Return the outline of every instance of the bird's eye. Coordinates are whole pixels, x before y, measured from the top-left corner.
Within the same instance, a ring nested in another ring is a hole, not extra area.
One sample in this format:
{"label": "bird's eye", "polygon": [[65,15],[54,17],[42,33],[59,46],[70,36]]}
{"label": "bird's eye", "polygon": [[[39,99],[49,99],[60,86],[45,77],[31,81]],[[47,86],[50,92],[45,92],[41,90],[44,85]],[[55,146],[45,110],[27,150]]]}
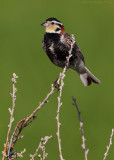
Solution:
{"label": "bird's eye", "polygon": [[54,22],[52,22],[51,25],[54,25]]}

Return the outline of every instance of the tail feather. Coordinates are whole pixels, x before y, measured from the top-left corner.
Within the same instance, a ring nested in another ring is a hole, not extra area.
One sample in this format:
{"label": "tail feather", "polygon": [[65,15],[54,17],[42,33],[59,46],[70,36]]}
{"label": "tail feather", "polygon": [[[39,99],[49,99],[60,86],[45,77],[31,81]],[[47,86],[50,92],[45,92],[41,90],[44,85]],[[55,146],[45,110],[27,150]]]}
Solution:
{"label": "tail feather", "polygon": [[82,74],[79,74],[81,80],[84,85],[84,86],[88,86],[92,84],[93,83],[99,84],[100,82],[100,80],[93,75],[86,67],[85,70],[86,68],[86,72]]}

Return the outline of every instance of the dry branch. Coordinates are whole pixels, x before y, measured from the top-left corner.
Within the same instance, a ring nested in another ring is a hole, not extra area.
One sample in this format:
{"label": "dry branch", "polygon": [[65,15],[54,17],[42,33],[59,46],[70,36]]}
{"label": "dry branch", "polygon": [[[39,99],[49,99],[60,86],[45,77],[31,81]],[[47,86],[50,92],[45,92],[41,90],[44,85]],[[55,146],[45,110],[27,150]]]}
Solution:
{"label": "dry branch", "polygon": [[22,138],[20,135],[21,131],[27,126],[32,123],[35,118],[36,118],[35,114],[36,114],[38,110],[40,110],[41,107],[43,107],[43,105],[47,103],[49,98],[50,98],[50,97],[54,92],[55,87],[52,85],[51,90],[47,95],[46,98],[42,101],[44,102],[41,102],[37,108],[31,113],[33,114],[31,114],[26,118],[25,118],[22,120],[18,122],[12,135],[12,141],[10,149],[11,154],[12,152],[14,147],[16,142],[17,142],[18,139]]}
{"label": "dry branch", "polygon": [[78,113],[78,117],[80,124],[80,129],[82,137],[82,145],[81,145],[84,151],[85,160],[87,160],[87,155],[89,150],[87,149],[86,148],[86,140],[84,134],[83,126],[83,122],[81,118],[81,111],[80,113],[79,108],[76,102],[76,98],[72,97],[72,99],[74,103],[73,104],[76,108]]}
{"label": "dry branch", "polygon": [[9,139],[11,131],[12,124],[14,120],[13,113],[14,115],[15,104],[16,96],[16,92],[17,90],[15,86],[16,80],[16,79],[19,77],[15,75],[17,74],[13,73],[12,84],[13,82],[13,93],[11,93],[12,99],[12,109],[10,108],[8,109],[10,114],[10,122],[8,126],[8,130],[7,137],[4,150],[3,152],[3,156],[2,160],[4,160],[6,156],[9,156],[9,152],[7,153],[6,154],[8,147],[9,149]]}
{"label": "dry branch", "polygon": [[60,109],[62,105],[61,99],[62,95],[63,88],[64,84],[63,79],[64,81],[65,73],[66,71],[69,66],[69,61],[71,56],[72,56],[71,52],[72,53],[73,46],[75,41],[74,40],[74,36],[72,35],[71,47],[69,51],[69,55],[66,59],[66,64],[62,72],[61,72],[57,81],[58,86],[61,81],[61,84],[59,88],[60,89],[60,93],[58,97],[58,101],[57,116],[56,115],[57,123],[57,134],[59,149],[59,156],[61,160],[64,160],[62,154],[61,143],[60,132],[60,128],[61,124],[59,118]]}
{"label": "dry branch", "polygon": [[3,156],[2,160],[6,159],[5,158],[5,157],[10,160],[15,158],[16,157],[20,157],[18,156],[22,157],[22,155],[25,151],[25,149],[20,153],[16,153],[15,151],[13,152],[14,147],[16,142],[18,141],[16,140],[23,138],[23,136],[20,136],[21,131],[27,126],[36,118],[35,114],[36,114],[38,110],[40,110],[41,107],[48,102],[48,100],[53,93],[54,93],[55,87],[54,85],[51,86],[51,90],[47,95],[46,97],[32,113],[33,114],[31,114],[26,118],[25,118],[18,122],[11,137],[10,142],[9,144],[9,138],[11,131],[11,127],[12,123],[14,120],[13,114],[14,112],[15,104],[16,94],[15,96],[16,90],[15,86],[16,80],[16,78],[19,78],[15,75],[17,74],[13,74],[13,80],[12,78],[13,86],[13,94],[11,94],[13,103],[12,111],[10,108],[9,111],[11,116],[10,119],[10,124],[7,126],[9,127],[8,131],[7,138],[4,151],[3,152]]}
{"label": "dry branch", "polygon": [[106,147],[107,149],[104,155],[104,156],[103,160],[106,160],[107,157],[112,144],[112,138],[114,134],[114,130],[113,128],[110,136],[110,138],[109,145]]}
{"label": "dry branch", "polygon": [[[43,138],[42,136],[41,141],[39,145],[34,154],[35,155],[31,155],[30,153],[30,160],[34,160],[34,158],[38,155],[38,157],[43,160],[45,160],[46,159],[48,154],[45,152],[45,148],[46,144],[50,138],[51,140],[52,138],[52,136],[46,136]],[[43,154],[43,158],[42,159],[40,154],[39,156],[38,154],[39,150],[41,150]]]}

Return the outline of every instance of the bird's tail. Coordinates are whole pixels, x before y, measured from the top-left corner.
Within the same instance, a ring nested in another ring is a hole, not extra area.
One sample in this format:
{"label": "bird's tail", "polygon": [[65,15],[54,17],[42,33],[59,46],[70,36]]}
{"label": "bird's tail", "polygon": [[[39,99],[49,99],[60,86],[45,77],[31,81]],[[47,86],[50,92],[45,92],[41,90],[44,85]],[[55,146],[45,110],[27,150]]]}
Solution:
{"label": "bird's tail", "polygon": [[99,84],[100,82],[101,81],[97,78],[85,67],[86,71],[85,73],[81,74],[79,74],[81,80],[84,85],[85,86],[89,86],[93,83]]}

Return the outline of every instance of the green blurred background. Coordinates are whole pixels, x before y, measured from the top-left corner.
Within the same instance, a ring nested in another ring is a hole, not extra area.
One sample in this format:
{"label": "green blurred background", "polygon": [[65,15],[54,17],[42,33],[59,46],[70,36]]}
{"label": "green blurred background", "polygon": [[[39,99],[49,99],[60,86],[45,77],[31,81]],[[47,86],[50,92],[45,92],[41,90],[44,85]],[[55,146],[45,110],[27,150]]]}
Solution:
{"label": "green blurred background", "polygon": [[[74,106],[72,106],[72,101],[71,96],[77,97],[77,102],[82,112],[82,118],[84,122],[84,130],[87,141],[86,142],[87,148],[89,148],[88,159],[97,160],[103,159],[103,156],[106,150],[106,146],[109,142],[109,136],[114,125],[114,46],[114,1],[110,0],[94,0],[96,1],[86,0],[54,1],[50,0],[46,1],[40,0],[0,0],[0,153],[3,149],[3,145],[6,140],[7,131],[8,129],[9,117],[8,108],[12,106],[12,100],[10,94],[12,91],[12,81],[11,83],[12,74],[15,73],[19,76],[16,86],[18,90],[17,95],[15,113],[15,121],[13,124],[13,129],[17,122],[30,114],[44,98],[50,90],[51,85],[56,79],[62,69],[53,65],[48,58],[42,48],[42,44],[41,43],[45,32],[43,27],[40,24],[50,17],[55,17],[62,21],[68,34],[74,34],[76,41],[80,47],[84,55],[87,67],[103,82],[99,85],[93,85],[90,87],[84,87],[75,71],[69,69],[64,80],[65,84],[62,99],[63,105],[60,112],[61,130],[62,147],[63,157],[68,160],[76,160],[74,159],[83,160],[84,158],[84,154],[80,144],[82,144],[77,112]],[[14,150],[20,151],[25,148],[27,149],[23,159],[28,160],[30,152],[32,155],[39,144],[41,136],[49,135],[53,135],[53,140],[50,140],[47,145],[46,150],[49,154],[47,159],[54,160],[59,159],[58,144],[56,134],[56,123],[57,99],[58,94],[57,90],[54,95],[50,98],[49,103],[44,106],[37,114],[37,119],[28,127],[23,130],[22,134],[25,137],[17,143]],[[113,144],[107,159],[114,160],[114,144]]]}

